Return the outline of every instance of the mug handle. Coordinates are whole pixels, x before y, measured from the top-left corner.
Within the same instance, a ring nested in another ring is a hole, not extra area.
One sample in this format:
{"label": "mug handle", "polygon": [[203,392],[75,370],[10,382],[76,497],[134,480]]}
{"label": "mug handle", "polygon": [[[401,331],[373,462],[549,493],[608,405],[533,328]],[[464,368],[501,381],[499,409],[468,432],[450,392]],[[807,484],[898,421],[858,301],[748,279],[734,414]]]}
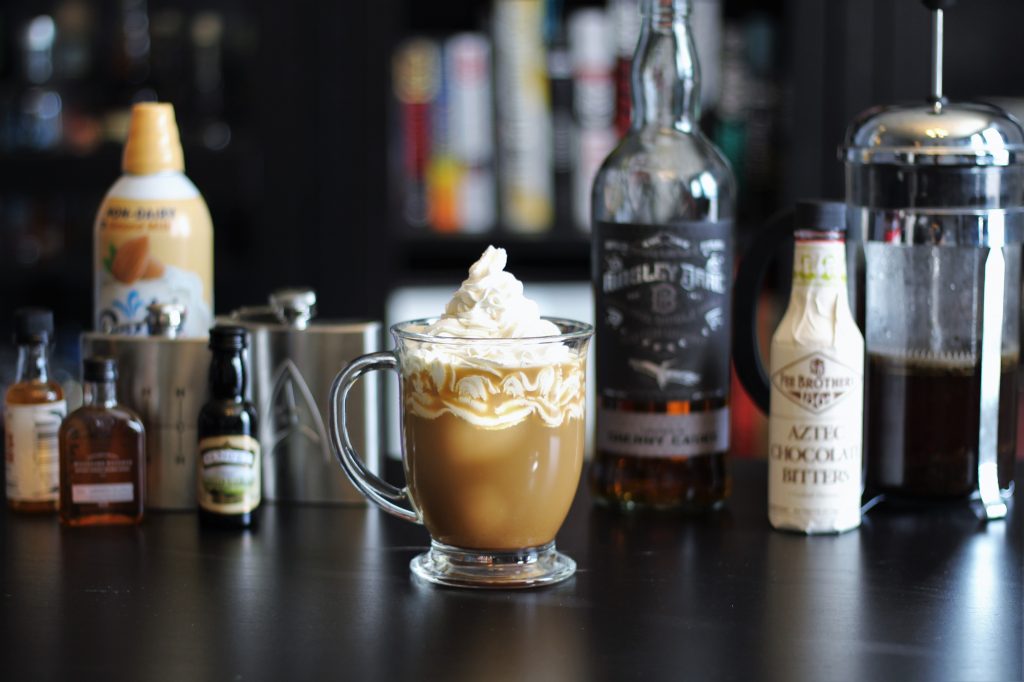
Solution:
{"label": "mug handle", "polygon": [[329,393],[329,429],[332,447],[341,466],[350,480],[361,493],[385,511],[404,520],[419,524],[423,521],[413,508],[407,488],[398,488],[381,479],[367,468],[353,446],[347,428],[347,400],[350,389],[363,375],[375,370],[391,369],[397,372],[399,364],[396,354],[390,350],[361,356],[349,363],[334,379]]}
{"label": "mug handle", "polygon": [[776,253],[776,247],[793,233],[793,209],[786,209],[772,216],[755,237],[739,266],[734,289],[733,362],[737,377],[753,401],[765,415],[769,413],[770,391],[769,377],[760,351],[757,320],[757,305],[766,272]]}

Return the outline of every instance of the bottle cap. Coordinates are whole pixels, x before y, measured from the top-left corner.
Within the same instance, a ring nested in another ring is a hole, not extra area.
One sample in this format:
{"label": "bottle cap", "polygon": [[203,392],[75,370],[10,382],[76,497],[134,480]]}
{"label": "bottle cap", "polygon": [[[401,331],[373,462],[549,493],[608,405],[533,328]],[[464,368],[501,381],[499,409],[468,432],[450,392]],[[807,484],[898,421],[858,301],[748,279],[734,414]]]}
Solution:
{"label": "bottle cap", "polygon": [[236,326],[218,325],[210,330],[209,348],[212,350],[241,350],[247,348],[247,338],[248,332],[244,327]]}
{"label": "bottle cap", "polygon": [[312,289],[294,288],[275,290],[270,297],[270,306],[279,320],[290,327],[299,330],[304,330],[309,326],[310,320],[316,315],[316,294]]}
{"label": "bottle cap", "polygon": [[53,334],[54,322],[52,311],[44,308],[22,308],[15,311],[15,344],[40,343],[47,343]]}
{"label": "bottle cap", "polygon": [[117,361],[112,358],[100,356],[93,356],[83,359],[83,381],[87,382],[100,383],[111,382],[116,380],[118,376]]}
{"label": "bottle cap", "polygon": [[173,107],[170,103],[145,102],[135,104],[132,109],[129,131],[122,158],[122,169],[125,173],[142,175],[165,171],[184,171],[183,153]]}
{"label": "bottle cap", "polygon": [[643,16],[677,14],[681,16],[688,16],[691,12],[693,0],[641,0],[640,5],[640,14]]}
{"label": "bottle cap", "polygon": [[569,42],[573,66],[577,70],[583,72],[604,71],[611,73],[615,59],[614,44],[611,38],[611,29],[606,11],[596,8],[585,8],[573,11],[569,18]]}
{"label": "bottle cap", "polygon": [[177,338],[182,331],[186,317],[186,307],[176,303],[151,303],[147,308],[147,315],[146,319],[150,337]]}
{"label": "bottle cap", "polygon": [[842,202],[817,200],[803,200],[798,202],[795,208],[794,225],[796,229],[825,230],[846,232],[846,204]]}

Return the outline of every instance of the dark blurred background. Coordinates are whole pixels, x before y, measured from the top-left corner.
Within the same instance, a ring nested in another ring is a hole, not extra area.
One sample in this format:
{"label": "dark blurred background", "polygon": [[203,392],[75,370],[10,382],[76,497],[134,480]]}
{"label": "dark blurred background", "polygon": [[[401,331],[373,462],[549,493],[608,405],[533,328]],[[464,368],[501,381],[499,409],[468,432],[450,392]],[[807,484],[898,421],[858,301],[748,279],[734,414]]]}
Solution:
{"label": "dark blurred background", "polygon": [[[535,31],[506,20],[531,8],[508,0],[377,0],[366,2],[203,0],[5,0],[0,7],[0,339],[9,339],[13,308],[28,304],[52,307],[58,323],[58,363],[76,367],[77,333],[90,325],[92,221],[103,194],[117,177],[130,103],[155,98],[175,104],[189,175],[207,198],[215,226],[215,299],[218,314],[263,301],[274,287],[309,284],[319,292],[321,316],[386,318],[388,294],[398,286],[443,283],[454,286],[489,241],[510,247],[517,275],[532,281],[587,281],[589,269],[587,225],[574,214],[574,192],[618,129],[602,93],[609,87],[620,104],[624,54],[615,45],[635,42],[621,16],[636,0],[540,2]],[[930,20],[919,0],[695,0],[694,25],[705,75],[703,126],[733,161],[741,184],[739,219],[741,242],[777,209],[805,196],[842,197],[842,170],[835,153],[849,119],[869,105],[923,99],[929,88]],[[1024,100],[1024,61],[1017,56],[1024,6],[1020,0],[964,0],[946,16],[946,90],[951,97],[993,99],[1018,110]],[[525,126],[550,136],[552,182],[538,223],[525,229],[508,219],[517,210],[501,192],[508,135],[527,134],[504,102],[527,96],[494,74],[508,54],[528,55],[541,50],[547,127]],[[604,35],[590,22],[572,18],[587,8],[603,10]],[[456,54],[483,68],[476,76],[459,65]],[[5,349],[0,384],[10,374],[11,352]],[[486,131],[466,150],[466,129]],[[576,93],[598,92],[589,104]],[[471,41],[452,39],[468,31]]]}

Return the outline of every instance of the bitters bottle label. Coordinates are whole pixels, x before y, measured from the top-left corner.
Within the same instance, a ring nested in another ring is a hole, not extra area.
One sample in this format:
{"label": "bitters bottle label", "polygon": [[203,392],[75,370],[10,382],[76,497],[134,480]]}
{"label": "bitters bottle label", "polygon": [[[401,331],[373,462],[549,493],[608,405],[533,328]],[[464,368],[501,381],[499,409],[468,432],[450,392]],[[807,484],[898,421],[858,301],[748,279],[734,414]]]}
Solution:
{"label": "bitters bottle label", "polygon": [[859,362],[845,363],[829,352],[775,344],[772,356],[773,363],[782,366],[771,375],[771,416],[769,425],[769,517],[773,526],[806,532],[839,532],[858,526],[860,521],[863,373]]}

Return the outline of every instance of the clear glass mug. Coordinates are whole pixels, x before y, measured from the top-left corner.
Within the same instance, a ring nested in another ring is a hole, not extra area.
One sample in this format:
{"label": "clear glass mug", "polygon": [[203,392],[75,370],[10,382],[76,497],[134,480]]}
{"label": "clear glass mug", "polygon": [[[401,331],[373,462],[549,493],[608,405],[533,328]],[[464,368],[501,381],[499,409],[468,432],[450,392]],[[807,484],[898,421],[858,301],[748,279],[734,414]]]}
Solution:
{"label": "clear glass mug", "polygon": [[[449,586],[515,588],[553,584],[574,574],[576,562],[555,550],[555,534],[564,522],[578,487],[584,453],[586,356],[593,329],[589,324],[546,317],[559,328],[559,335],[512,339],[435,337],[422,333],[432,320],[414,320],[392,326],[395,350],[364,355],[354,360],[335,377],[330,393],[330,435],[335,455],[355,487],[383,510],[405,520],[424,525],[431,536],[431,550],[412,559],[411,571],[428,581]],[[345,403],[349,390],[362,375],[378,369],[394,369],[400,376],[402,456],[407,486],[397,489],[370,472],[354,449],[347,433]]]}

